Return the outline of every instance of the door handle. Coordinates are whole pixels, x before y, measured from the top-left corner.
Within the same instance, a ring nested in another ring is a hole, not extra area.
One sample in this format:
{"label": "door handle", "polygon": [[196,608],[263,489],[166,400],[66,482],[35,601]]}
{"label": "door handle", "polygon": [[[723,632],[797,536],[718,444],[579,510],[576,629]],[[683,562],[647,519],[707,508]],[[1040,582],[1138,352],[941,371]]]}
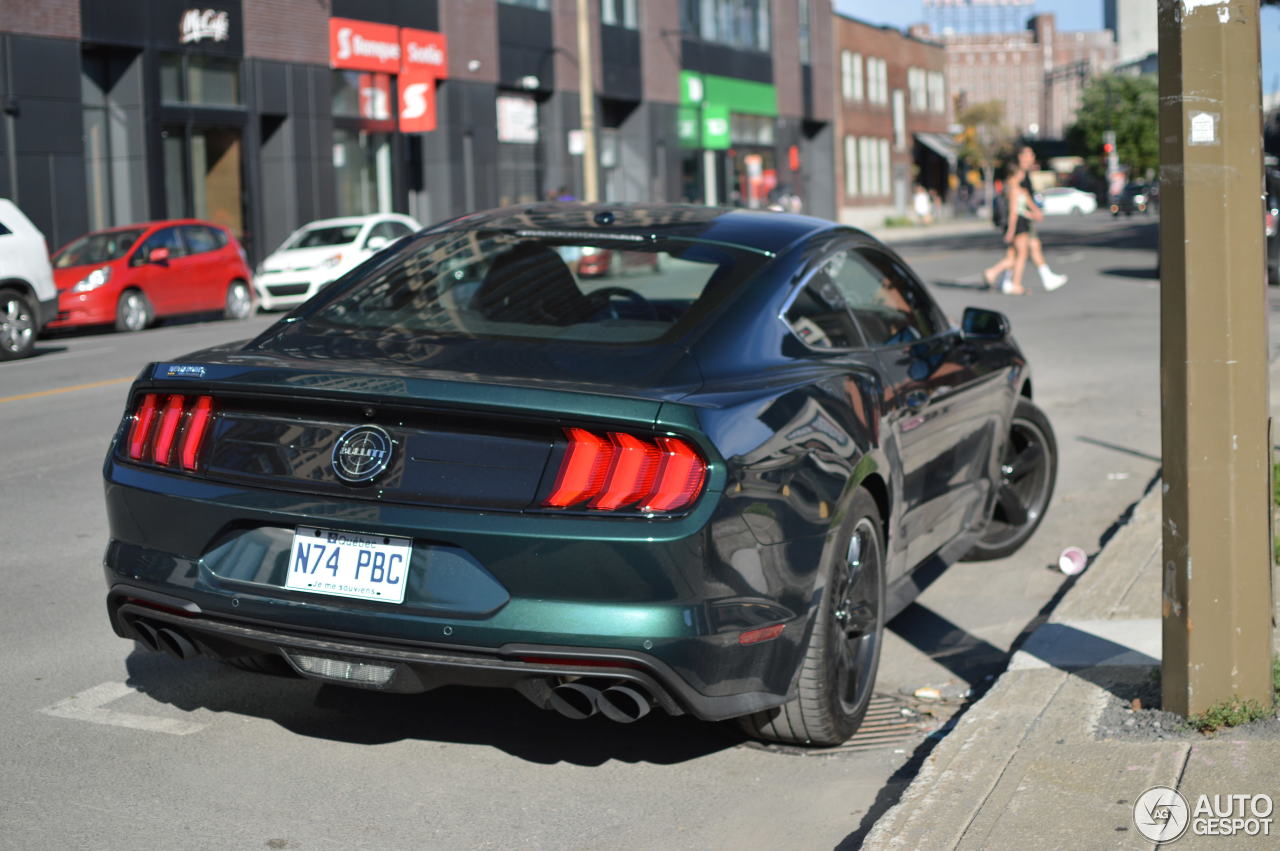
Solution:
{"label": "door handle", "polygon": [[930,397],[926,391],[922,390],[913,390],[906,394],[905,399],[907,407],[913,411],[918,411],[928,404]]}

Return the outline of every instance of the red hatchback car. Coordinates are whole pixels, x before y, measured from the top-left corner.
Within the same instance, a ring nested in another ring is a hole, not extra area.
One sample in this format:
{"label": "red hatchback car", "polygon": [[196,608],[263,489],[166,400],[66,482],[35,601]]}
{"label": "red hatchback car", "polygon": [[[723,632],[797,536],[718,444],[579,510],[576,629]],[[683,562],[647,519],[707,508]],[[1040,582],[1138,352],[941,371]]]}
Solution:
{"label": "red hatchback car", "polygon": [[119,331],[143,330],[157,317],[218,310],[228,319],[245,319],[253,312],[251,274],[244,251],[231,233],[221,226],[198,220],[171,220],[134,225],[91,233],[77,239],[54,254],[52,263],[59,300],[57,317],[48,325],[49,329],[113,323]]}

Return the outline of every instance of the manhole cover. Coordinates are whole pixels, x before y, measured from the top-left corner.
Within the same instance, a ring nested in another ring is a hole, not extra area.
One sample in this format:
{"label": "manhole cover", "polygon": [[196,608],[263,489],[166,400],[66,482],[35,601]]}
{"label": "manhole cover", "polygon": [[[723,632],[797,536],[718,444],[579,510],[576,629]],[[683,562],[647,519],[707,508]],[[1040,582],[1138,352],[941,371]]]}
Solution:
{"label": "manhole cover", "polygon": [[819,755],[876,750],[900,745],[913,739],[919,739],[932,732],[939,726],[939,720],[913,710],[908,702],[891,696],[876,694],[872,698],[863,722],[858,731],[852,738],[840,746],[820,749],[774,744],[747,742],[748,746],[785,753],[800,755]]}

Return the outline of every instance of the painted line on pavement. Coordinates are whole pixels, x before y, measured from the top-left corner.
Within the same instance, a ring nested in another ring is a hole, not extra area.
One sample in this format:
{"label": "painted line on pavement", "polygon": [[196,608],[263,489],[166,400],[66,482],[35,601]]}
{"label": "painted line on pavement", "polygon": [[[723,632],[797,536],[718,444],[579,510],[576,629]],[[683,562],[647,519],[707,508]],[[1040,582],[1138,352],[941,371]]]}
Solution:
{"label": "painted line on pavement", "polygon": [[132,381],[134,377],[130,376],[111,379],[83,384],[51,389],[4,397],[0,397],[0,403],[13,402],[85,390],[120,384]]}
{"label": "painted line on pavement", "polygon": [[106,682],[38,711],[44,714],[56,717],[86,722],[175,735],[188,735],[204,729],[206,724],[178,719],[154,717],[105,709],[105,705],[128,695],[139,692],[122,682]]}

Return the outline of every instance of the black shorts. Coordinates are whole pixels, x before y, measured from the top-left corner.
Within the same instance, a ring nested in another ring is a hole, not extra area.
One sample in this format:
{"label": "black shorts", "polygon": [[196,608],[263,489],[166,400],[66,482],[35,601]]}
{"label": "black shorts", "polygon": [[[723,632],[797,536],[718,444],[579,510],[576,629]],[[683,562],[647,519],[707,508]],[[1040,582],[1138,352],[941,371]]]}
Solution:
{"label": "black shorts", "polygon": [[1015,235],[1026,234],[1034,234],[1034,224],[1031,219],[1020,216],[1016,219],[1015,230]]}

